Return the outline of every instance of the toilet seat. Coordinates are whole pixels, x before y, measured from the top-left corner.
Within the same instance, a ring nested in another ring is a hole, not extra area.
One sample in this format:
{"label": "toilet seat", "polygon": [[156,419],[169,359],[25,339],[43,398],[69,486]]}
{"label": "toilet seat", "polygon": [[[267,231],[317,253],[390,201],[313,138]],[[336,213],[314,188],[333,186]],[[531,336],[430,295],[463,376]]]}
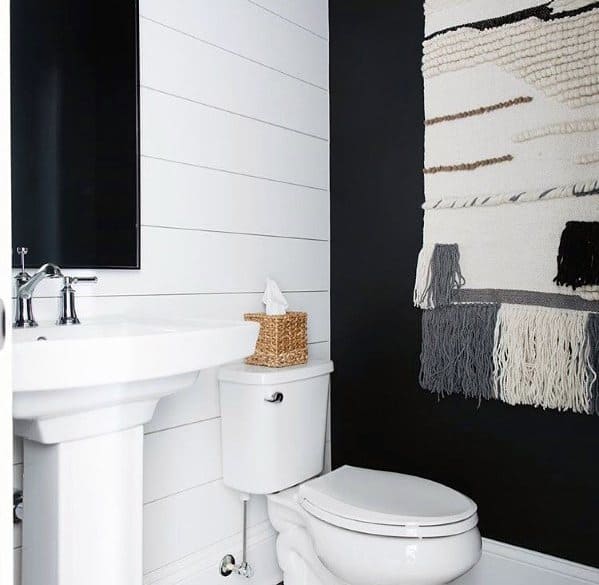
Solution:
{"label": "toilet seat", "polygon": [[396,473],[345,466],[301,485],[299,491],[299,503],[306,512],[327,523],[356,532],[385,536],[427,538],[461,534],[475,527],[478,521],[476,504],[469,498],[458,492],[441,484],[422,478]]}

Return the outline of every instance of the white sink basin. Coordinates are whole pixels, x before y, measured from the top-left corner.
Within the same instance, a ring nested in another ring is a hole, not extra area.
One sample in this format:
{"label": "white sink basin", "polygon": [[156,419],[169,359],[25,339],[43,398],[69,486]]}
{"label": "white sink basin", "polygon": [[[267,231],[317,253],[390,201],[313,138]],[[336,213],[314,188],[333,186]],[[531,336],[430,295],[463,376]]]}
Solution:
{"label": "white sink basin", "polygon": [[13,413],[16,434],[43,443],[55,443],[112,432],[142,424],[149,421],[159,399],[193,383],[201,369],[212,367],[250,355],[253,351],[258,329],[256,323],[198,320],[145,322],[140,320],[125,322],[115,318],[73,326],[50,325],[14,331],[13,370]]}
{"label": "white sink basin", "polygon": [[24,437],[24,464],[23,585],[138,585],[142,584],[143,424],[150,420],[160,398],[192,384],[200,370],[245,357],[253,352],[258,332],[257,323],[198,320],[145,322],[138,320],[127,322],[117,318],[73,326],[52,325],[14,331],[13,364],[13,416],[15,433]]}

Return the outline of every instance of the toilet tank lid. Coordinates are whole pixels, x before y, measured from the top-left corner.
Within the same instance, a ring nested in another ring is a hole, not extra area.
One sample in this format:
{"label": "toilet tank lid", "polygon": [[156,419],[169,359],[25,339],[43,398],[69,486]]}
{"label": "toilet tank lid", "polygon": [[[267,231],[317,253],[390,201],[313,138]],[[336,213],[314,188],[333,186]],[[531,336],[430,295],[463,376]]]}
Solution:
{"label": "toilet tank lid", "polygon": [[329,374],[333,371],[333,363],[331,360],[313,359],[309,359],[307,363],[301,365],[277,368],[250,365],[243,363],[237,363],[228,365],[221,368],[218,373],[218,380],[223,381],[251,385],[272,385],[293,382]]}

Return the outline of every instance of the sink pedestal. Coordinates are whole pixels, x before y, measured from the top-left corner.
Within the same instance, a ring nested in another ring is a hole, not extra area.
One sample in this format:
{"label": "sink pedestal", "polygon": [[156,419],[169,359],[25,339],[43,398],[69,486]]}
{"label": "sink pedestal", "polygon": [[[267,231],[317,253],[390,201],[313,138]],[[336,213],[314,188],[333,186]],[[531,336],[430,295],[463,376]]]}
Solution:
{"label": "sink pedestal", "polygon": [[136,427],[98,436],[55,444],[44,444],[28,440],[24,440],[24,486],[25,520],[23,524],[23,585],[142,585],[143,447],[143,426]]}
{"label": "sink pedestal", "polygon": [[257,323],[211,321],[196,319],[149,322],[114,317],[71,327],[53,325],[13,331],[13,417],[15,434],[24,438],[24,464],[23,585],[143,585],[143,425],[150,420],[160,399],[192,385],[201,370],[246,357],[253,352],[258,333]]}

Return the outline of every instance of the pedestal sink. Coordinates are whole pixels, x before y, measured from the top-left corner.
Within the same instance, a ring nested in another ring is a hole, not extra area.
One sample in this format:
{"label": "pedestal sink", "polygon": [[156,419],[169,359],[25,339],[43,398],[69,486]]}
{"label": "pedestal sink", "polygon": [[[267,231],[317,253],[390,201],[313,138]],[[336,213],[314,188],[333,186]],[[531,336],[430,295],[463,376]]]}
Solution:
{"label": "pedestal sink", "polygon": [[150,420],[160,398],[193,384],[200,370],[245,357],[253,352],[258,331],[256,323],[195,320],[161,322],[127,321],[116,318],[73,326],[45,326],[14,331],[13,414],[15,433],[24,438],[24,470],[23,585],[142,585],[143,424]]}

